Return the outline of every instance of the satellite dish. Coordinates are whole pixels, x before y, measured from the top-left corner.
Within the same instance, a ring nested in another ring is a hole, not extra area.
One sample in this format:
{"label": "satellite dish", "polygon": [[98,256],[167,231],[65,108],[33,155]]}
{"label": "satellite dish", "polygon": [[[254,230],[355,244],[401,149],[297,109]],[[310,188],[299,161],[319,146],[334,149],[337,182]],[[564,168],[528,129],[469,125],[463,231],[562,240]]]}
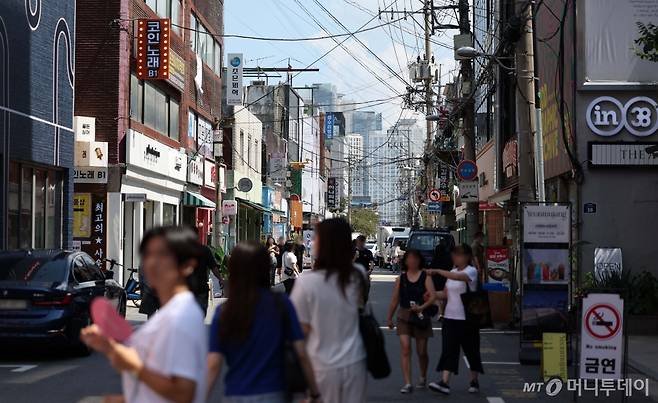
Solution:
{"label": "satellite dish", "polygon": [[248,178],[242,178],[238,181],[238,185],[237,187],[239,191],[244,192],[248,192],[252,189],[253,185],[252,181]]}

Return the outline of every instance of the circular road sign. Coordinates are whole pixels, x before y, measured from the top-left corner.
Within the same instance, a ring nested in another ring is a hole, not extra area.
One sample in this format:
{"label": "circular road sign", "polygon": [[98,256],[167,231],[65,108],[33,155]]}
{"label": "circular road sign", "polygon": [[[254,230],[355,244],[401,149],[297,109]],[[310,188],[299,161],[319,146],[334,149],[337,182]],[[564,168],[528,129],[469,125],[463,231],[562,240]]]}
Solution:
{"label": "circular road sign", "polygon": [[587,312],[585,316],[585,327],[588,333],[594,338],[600,340],[606,340],[612,338],[620,331],[621,315],[615,307],[611,305],[603,303],[592,306]]}
{"label": "circular road sign", "polygon": [[462,160],[459,164],[457,168],[457,177],[463,181],[471,181],[477,179],[478,171],[477,166],[475,162],[471,160]]}
{"label": "circular road sign", "polygon": [[242,177],[238,182],[238,186],[237,187],[239,191],[244,192],[248,192],[252,189],[253,185],[252,181],[248,178],[247,178]]}
{"label": "circular road sign", "polygon": [[441,194],[439,190],[437,189],[431,189],[428,195],[430,201],[436,202],[440,201]]}

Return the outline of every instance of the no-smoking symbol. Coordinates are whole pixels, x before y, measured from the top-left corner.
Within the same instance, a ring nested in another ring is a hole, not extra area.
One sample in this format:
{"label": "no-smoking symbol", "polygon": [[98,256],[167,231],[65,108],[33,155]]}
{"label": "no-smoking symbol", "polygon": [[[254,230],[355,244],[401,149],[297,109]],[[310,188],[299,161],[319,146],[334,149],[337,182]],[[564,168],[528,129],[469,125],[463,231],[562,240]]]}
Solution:
{"label": "no-smoking symbol", "polygon": [[621,323],[621,316],[617,309],[614,306],[606,304],[597,304],[590,308],[585,316],[585,327],[589,334],[593,337],[600,340],[606,340],[612,338],[620,331]]}

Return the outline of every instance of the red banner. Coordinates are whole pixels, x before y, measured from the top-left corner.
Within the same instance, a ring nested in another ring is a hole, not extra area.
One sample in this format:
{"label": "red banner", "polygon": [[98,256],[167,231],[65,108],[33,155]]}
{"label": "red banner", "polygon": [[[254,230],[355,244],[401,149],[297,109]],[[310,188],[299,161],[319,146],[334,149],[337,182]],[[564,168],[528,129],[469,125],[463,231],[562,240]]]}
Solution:
{"label": "red banner", "polygon": [[139,79],[146,80],[163,80],[169,78],[169,19],[138,19],[138,26],[137,65],[137,75]]}

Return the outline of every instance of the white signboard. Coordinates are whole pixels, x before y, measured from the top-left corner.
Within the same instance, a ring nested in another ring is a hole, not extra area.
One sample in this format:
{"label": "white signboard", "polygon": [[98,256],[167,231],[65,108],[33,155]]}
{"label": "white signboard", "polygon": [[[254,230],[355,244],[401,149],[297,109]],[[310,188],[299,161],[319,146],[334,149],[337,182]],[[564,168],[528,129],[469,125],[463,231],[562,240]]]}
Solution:
{"label": "white signboard", "polygon": [[187,182],[198,185],[203,185],[204,177],[204,158],[198,154],[196,157],[188,162],[188,169]]}
{"label": "white signboard", "polygon": [[243,77],[243,64],[244,66],[243,54],[239,53],[230,53],[226,56],[228,57],[227,70],[228,80],[226,97],[227,97],[227,105],[242,105],[243,91],[242,85]]}
{"label": "white signboard", "polygon": [[222,203],[222,215],[225,216],[233,216],[237,215],[238,211],[238,206],[237,201],[233,200],[224,200]]}
{"label": "white signboard", "polygon": [[287,178],[287,157],[285,153],[272,153],[269,166],[270,168],[269,175],[273,183],[277,183],[281,185],[285,185]]}
{"label": "white signboard", "polygon": [[74,136],[76,142],[90,142],[95,141],[95,117],[78,116],[74,116]]}
{"label": "white signboard", "polygon": [[590,163],[594,166],[658,166],[658,156],[649,153],[645,150],[656,143],[590,143]]}
{"label": "white signboard", "polygon": [[642,50],[642,46],[634,42],[642,36],[639,31],[638,23],[655,23],[658,19],[658,0],[586,0],[579,3],[579,14],[584,16],[584,24],[578,28],[584,30],[583,45],[586,53],[581,57],[585,67],[584,77],[590,82],[630,82],[656,82],[656,64],[648,60],[642,60],[637,53]]}
{"label": "white signboard", "polygon": [[462,202],[475,202],[479,201],[479,185],[478,181],[463,181],[459,183],[459,190],[460,198]]}
{"label": "white signboard", "polygon": [[175,179],[181,182],[185,182],[187,175],[187,156],[184,149],[175,149],[161,143],[141,133],[131,129],[126,138],[127,155],[126,159],[128,164],[168,177]]}
{"label": "white signboard", "polygon": [[86,167],[86,166],[97,167],[107,167],[108,163],[107,159],[108,157],[108,142],[98,142],[94,141],[88,142],[76,141],[74,147],[74,162],[75,166]]}
{"label": "white signboard", "polygon": [[84,183],[103,184],[107,184],[107,168],[103,167],[74,167],[74,183]]}
{"label": "white signboard", "polygon": [[216,165],[213,161],[205,160],[204,165],[204,186],[211,188],[215,188],[217,181],[217,172]]}
{"label": "white signboard", "polygon": [[525,205],[523,211],[523,243],[570,243],[570,207],[566,205]]}
{"label": "white signboard", "polygon": [[212,157],[212,153],[213,149],[212,145],[213,143],[213,131],[211,123],[200,116],[198,116],[198,126],[197,135],[198,149],[200,154],[208,158]]}
{"label": "white signboard", "polygon": [[616,273],[621,274],[623,269],[622,254],[621,248],[595,248],[594,257],[594,274],[599,279],[605,278],[612,273]]}
{"label": "white signboard", "polygon": [[226,193],[226,181],[225,177],[226,171],[226,165],[220,163],[219,168],[219,173],[218,171],[219,177],[219,186],[220,190],[222,193]]}
{"label": "white signboard", "polygon": [[583,301],[581,335],[580,378],[585,379],[621,379],[623,372],[623,314],[624,303],[618,294],[589,294]]}

